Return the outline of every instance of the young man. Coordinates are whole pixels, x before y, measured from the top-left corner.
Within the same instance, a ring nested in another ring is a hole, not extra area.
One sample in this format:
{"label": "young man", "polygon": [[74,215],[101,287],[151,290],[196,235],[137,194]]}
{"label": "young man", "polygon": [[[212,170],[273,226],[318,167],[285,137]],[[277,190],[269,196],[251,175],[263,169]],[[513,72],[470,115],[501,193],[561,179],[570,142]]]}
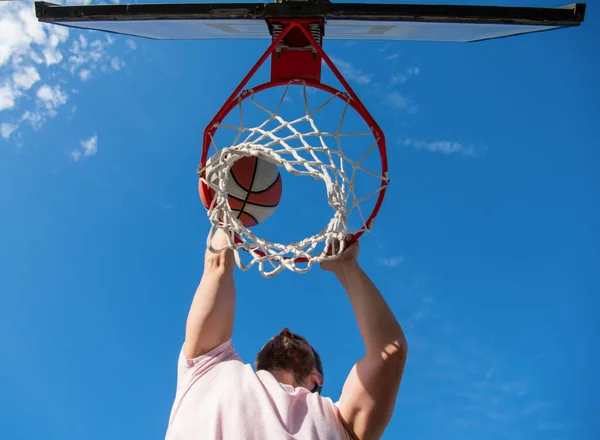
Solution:
{"label": "young man", "polygon": [[[239,358],[231,343],[235,304],[234,271],[235,263],[231,249],[218,253],[206,252],[204,273],[194,298],[187,320],[185,342],[179,359],[177,390],[166,436],[166,440],[345,440],[350,439],[369,440],[381,437],[392,415],[407,355],[407,344],[402,330],[380,293],[358,264],[359,242],[350,245],[337,260],[322,263],[321,269],[334,273],[349,296],[365,347],[365,355],[355,364],[347,378],[338,402],[322,397],[319,392],[324,380],[320,356],[305,339],[285,329],[266,343],[256,357],[256,372]],[[222,248],[227,239],[220,230],[213,239],[213,248]]]}

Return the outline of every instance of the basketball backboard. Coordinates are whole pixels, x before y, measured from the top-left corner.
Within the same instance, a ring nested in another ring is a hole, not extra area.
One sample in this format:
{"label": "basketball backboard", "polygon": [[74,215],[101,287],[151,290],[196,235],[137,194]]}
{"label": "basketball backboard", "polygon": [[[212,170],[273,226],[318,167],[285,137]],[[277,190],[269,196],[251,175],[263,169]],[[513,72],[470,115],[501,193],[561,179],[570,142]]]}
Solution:
{"label": "basketball backboard", "polygon": [[156,39],[268,39],[272,37],[268,20],[290,18],[320,18],[326,20],[324,39],[341,40],[392,40],[472,42],[577,26],[584,20],[585,4],[579,3],[557,8],[508,7],[443,5],[398,4],[326,3],[306,1],[287,1],[276,3],[203,3],[181,4],[138,4],[61,6],[46,2],[35,2],[36,14],[40,21],[77,28],[105,31],[120,34]]}

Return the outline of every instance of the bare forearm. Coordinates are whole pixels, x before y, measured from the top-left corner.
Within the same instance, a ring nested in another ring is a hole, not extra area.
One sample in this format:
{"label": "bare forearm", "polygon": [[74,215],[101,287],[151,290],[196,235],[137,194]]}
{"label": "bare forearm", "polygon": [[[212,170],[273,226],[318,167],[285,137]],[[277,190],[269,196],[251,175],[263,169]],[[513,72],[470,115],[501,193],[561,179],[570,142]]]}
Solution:
{"label": "bare forearm", "polygon": [[379,291],[357,262],[359,243],[354,241],[337,259],[322,263],[321,267],[335,274],[345,289],[350,300],[367,352],[354,366],[345,382],[339,402],[340,416],[348,430],[358,439],[363,440],[379,439],[383,433],[391,418],[402,377],[407,354],[407,345],[402,329]]}
{"label": "bare forearm", "polygon": [[405,354],[406,348],[406,341],[401,327],[380,292],[367,275],[354,260],[343,265],[335,274],[345,289],[352,305],[360,332],[363,338],[368,356],[373,356],[386,358],[392,353]]}
{"label": "bare forearm", "polygon": [[[206,250],[204,273],[195,294],[188,316],[186,327],[186,340],[184,346],[185,355],[189,358],[196,357],[210,350],[230,338],[232,334],[235,309],[235,289],[233,276],[235,264],[231,250],[224,250],[216,254]],[[220,231],[215,236],[212,243],[215,248],[221,248],[227,238]]]}

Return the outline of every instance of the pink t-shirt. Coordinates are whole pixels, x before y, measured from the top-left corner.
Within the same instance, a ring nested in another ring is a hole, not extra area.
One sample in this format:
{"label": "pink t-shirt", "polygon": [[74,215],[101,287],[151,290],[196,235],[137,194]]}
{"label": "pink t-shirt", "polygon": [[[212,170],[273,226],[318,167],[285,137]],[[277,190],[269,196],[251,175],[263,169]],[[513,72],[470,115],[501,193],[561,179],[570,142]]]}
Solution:
{"label": "pink t-shirt", "polygon": [[340,421],[337,408],[330,398],[325,398],[304,388],[279,383],[272,374],[264,370],[255,372],[251,366],[242,362],[230,340],[194,360],[187,360],[182,351],[178,363],[177,389],[165,440],[348,440],[352,440]]}

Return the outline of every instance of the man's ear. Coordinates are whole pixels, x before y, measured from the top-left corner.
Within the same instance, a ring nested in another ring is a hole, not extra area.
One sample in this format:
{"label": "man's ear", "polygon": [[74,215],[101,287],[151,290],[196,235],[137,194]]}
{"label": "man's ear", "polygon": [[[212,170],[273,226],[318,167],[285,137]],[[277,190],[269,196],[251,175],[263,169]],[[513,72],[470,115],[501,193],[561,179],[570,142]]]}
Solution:
{"label": "man's ear", "polygon": [[316,373],[312,373],[311,378],[319,387],[322,387],[324,383],[324,378],[322,374],[317,372]]}

